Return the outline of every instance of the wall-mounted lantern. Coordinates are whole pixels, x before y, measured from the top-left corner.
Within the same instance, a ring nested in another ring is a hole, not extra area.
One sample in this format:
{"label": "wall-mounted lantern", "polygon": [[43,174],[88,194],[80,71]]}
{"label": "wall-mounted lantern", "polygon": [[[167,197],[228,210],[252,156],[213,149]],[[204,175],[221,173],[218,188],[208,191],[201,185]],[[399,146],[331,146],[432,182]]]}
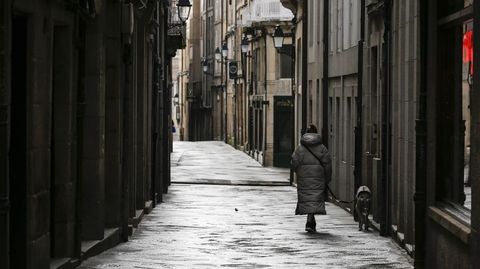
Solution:
{"label": "wall-mounted lantern", "polygon": [[285,36],[284,35],[283,31],[280,27],[279,25],[276,25],[273,35],[274,43],[275,48],[280,49],[283,47],[284,39]]}
{"label": "wall-mounted lantern", "polygon": [[178,106],[179,104],[179,96],[177,92],[174,96],[174,105]]}
{"label": "wall-mounted lantern", "polygon": [[222,58],[222,55],[220,49],[217,47],[215,50],[215,58],[217,62],[220,62]]}
{"label": "wall-mounted lantern", "polygon": [[228,56],[228,47],[225,41],[222,46],[222,56],[225,58],[229,57]]}
{"label": "wall-mounted lantern", "polygon": [[203,60],[202,65],[203,72],[206,73],[208,72],[209,64],[207,60],[205,60],[207,59]]}
{"label": "wall-mounted lantern", "polygon": [[248,52],[249,46],[248,40],[246,36],[245,35],[241,42],[241,49],[242,53],[246,54]]}

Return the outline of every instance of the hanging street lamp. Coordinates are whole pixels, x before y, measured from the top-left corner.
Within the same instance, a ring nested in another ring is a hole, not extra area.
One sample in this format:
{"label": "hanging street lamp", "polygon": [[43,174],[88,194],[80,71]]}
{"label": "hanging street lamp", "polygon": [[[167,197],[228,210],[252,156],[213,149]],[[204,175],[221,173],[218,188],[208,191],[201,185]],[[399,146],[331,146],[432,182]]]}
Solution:
{"label": "hanging street lamp", "polygon": [[179,18],[182,23],[184,23],[188,20],[190,12],[192,6],[190,2],[190,0],[178,0],[177,4],[178,14]]}

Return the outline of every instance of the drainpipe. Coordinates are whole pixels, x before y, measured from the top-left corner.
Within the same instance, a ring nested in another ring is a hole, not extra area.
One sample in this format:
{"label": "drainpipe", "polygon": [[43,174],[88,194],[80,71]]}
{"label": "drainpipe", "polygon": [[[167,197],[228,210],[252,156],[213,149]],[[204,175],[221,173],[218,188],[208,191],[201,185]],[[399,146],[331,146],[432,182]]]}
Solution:
{"label": "drainpipe", "polygon": [[425,249],[426,203],[426,190],[427,168],[427,83],[427,56],[429,32],[428,20],[429,8],[428,0],[421,0],[420,4],[420,72],[421,82],[420,80],[418,114],[416,121],[416,164],[415,187],[414,199],[415,207],[415,257],[414,264],[415,268],[425,268]]}
{"label": "drainpipe", "polygon": [[269,103],[268,99],[267,82],[267,70],[268,66],[267,57],[268,50],[267,43],[268,33],[266,29],[265,28],[264,39],[265,52],[264,55],[264,64],[265,68],[264,77],[264,98],[263,105],[265,118],[264,123],[263,152],[262,165],[265,166],[266,162],[267,139],[268,123],[268,113]]}
{"label": "drainpipe", "polygon": [[328,113],[329,115],[328,106],[328,91],[329,67],[328,69],[329,61],[329,4],[330,0],[324,0],[323,29],[323,63],[322,92],[323,97],[322,100],[322,136],[323,144],[328,147],[329,137],[329,128]]}
{"label": "drainpipe", "polygon": [[[233,100],[233,126],[234,144],[234,148],[237,149],[238,143],[238,135],[237,108],[238,110],[237,101],[237,77],[236,75],[234,79]],[[237,25],[237,11],[236,2],[235,2],[234,23],[233,45],[232,47],[234,55],[233,58],[234,61],[237,61],[237,36],[238,32]],[[237,76],[238,74],[238,69],[237,71]]]}
{"label": "drainpipe", "polygon": [[307,71],[308,67],[308,13],[308,0],[303,0],[302,23],[302,40],[303,38],[302,47],[302,81],[301,85],[302,89],[302,125],[301,132],[302,136],[306,131],[307,125],[307,107],[308,99],[307,101],[308,89],[308,75]]}
{"label": "drainpipe", "polygon": [[[226,89],[226,84],[225,86],[223,81],[224,71],[224,65],[222,61],[220,61],[221,75],[220,74],[221,95],[221,113],[220,117],[221,127],[221,131],[223,138],[224,142],[227,143],[227,137],[226,120],[223,118],[226,116],[226,112],[224,114],[224,108],[226,101],[224,101],[225,97]],[[221,1],[221,24],[220,29],[221,31],[220,36],[222,40],[224,36],[224,1]],[[223,44],[219,44],[219,48],[221,49]],[[226,107],[225,106],[225,111],[226,111]]]}
{"label": "drainpipe", "polygon": [[[154,51],[153,86],[153,90],[151,103],[152,107],[152,120],[151,124],[152,124],[151,130],[152,134],[152,162],[154,165],[152,166],[151,187],[151,191],[150,195],[153,202],[153,207],[156,207],[157,202],[156,193],[156,185],[157,173],[158,169],[156,167],[158,156],[158,150],[157,152],[158,144],[158,93],[160,89],[160,78],[159,74],[161,61],[160,60],[160,28],[158,27],[155,34]],[[158,2],[157,4],[155,15],[156,17],[156,21],[160,22],[160,10],[161,6]],[[180,80],[178,75],[177,77],[177,84],[178,90],[180,87]],[[179,131],[180,129],[180,125],[181,124],[177,123]]]}
{"label": "drainpipe", "polygon": [[390,140],[390,75],[390,68],[389,70],[390,63],[391,43],[390,39],[391,35],[391,0],[385,0],[384,5],[384,41],[382,57],[382,68],[384,71],[383,83],[382,128],[381,144],[382,150],[381,156],[382,162],[381,180],[380,189],[381,189],[379,197],[381,205],[380,212],[380,235],[384,236],[388,236],[389,232],[388,225],[389,214],[388,209],[389,191],[389,174],[390,150],[389,146]]}
{"label": "drainpipe", "polygon": [[[129,144],[128,140],[130,139],[129,122],[130,104],[129,95],[132,86],[131,75],[133,61],[132,46],[133,25],[130,23],[133,15],[133,6],[125,1],[122,4],[121,20],[122,22],[122,39],[121,39],[123,51],[123,97],[123,106],[122,110],[123,116],[123,135],[121,160],[122,164],[121,195],[121,215],[120,213],[121,221],[120,225],[121,227],[121,239],[124,241],[128,241],[129,231],[128,232],[129,209],[129,203],[131,195],[130,191],[129,164],[128,165],[129,157],[125,153],[125,149],[128,148]],[[158,157],[157,152],[155,152],[156,157]]]}
{"label": "drainpipe", "polygon": [[[228,56],[224,57],[222,56],[224,62],[225,68],[225,79],[224,83],[225,83],[224,87],[225,95],[225,121],[224,125],[225,131],[225,143],[228,144],[228,64],[227,60]],[[224,43],[228,44],[228,38],[226,35],[228,27],[228,3],[225,2],[227,1],[221,1],[222,3],[222,10],[224,7],[225,11],[225,15],[223,18],[225,21],[225,28],[224,35],[221,36],[224,38]],[[223,29],[223,24],[222,26],[222,31]]]}
{"label": "drainpipe", "polygon": [[[223,64],[224,63],[220,62],[220,90],[221,96],[220,101],[221,99],[220,110],[220,116],[219,118],[220,122],[220,126],[221,140],[225,140],[225,144],[227,142],[226,137],[226,133],[224,133],[224,118],[223,120],[224,114],[224,96],[223,75],[223,70],[224,72]],[[221,2],[220,21],[221,19],[220,28],[220,40],[222,40],[224,34],[223,31],[224,16],[223,9],[224,1],[219,1]],[[218,48],[221,49],[222,44],[217,44]],[[219,33],[214,33],[217,34]]]}
{"label": "drainpipe", "polygon": [[234,144],[234,148],[237,149],[238,141],[237,142],[238,137],[237,116],[237,78],[234,78],[233,100],[233,130]]}
{"label": "drainpipe", "polygon": [[[292,27],[291,31],[292,35],[291,56],[291,62],[292,66],[291,71],[291,103],[292,101],[291,110],[291,118],[293,126],[295,126],[295,83],[296,59],[295,61],[296,55],[296,22],[297,24],[296,16],[296,12],[292,21]],[[291,147],[292,155],[295,150],[296,146],[295,139],[295,132],[296,134],[295,128],[292,128],[291,139]],[[290,172],[290,185],[293,185],[294,179],[294,171],[291,167]]]}
{"label": "drainpipe", "polygon": [[[357,115],[355,131],[355,159],[354,180],[355,184],[354,193],[354,197],[356,191],[362,184],[362,162],[363,142],[362,144],[363,136],[363,119],[362,115],[363,109],[363,67],[364,59],[363,55],[365,36],[365,0],[361,0],[361,6],[360,10],[361,14],[360,27],[360,39],[358,43],[358,72],[357,77],[358,81],[357,86]],[[354,209],[354,218],[357,222],[358,217]],[[354,202],[354,207],[355,209],[356,200]]]}

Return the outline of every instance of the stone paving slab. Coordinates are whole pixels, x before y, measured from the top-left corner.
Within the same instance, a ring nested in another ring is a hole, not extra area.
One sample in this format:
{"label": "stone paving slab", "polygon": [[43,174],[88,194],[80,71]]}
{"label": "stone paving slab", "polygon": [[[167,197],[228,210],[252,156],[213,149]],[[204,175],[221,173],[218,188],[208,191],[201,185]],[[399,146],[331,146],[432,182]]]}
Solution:
{"label": "stone paving slab", "polygon": [[361,232],[357,230],[357,225],[345,211],[331,204],[327,204],[327,216],[317,216],[317,234],[311,234],[304,232],[305,216],[295,216],[296,190],[292,187],[230,186],[198,185],[173,185],[163,204],[159,205],[151,214],[146,216],[140,227],[130,241],[84,262],[80,268],[272,268],[412,268],[408,255],[388,238],[381,237],[375,232]]}
{"label": "stone paving slab", "polygon": [[213,183],[214,181],[220,184],[237,184],[246,185],[258,183],[260,185],[289,185],[289,169],[270,167],[263,167],[256,161],[246,154],[233,148],[229,145],[219,141],[209,141],[207,142],[174,142],[172,157],[172,182],[177,183]]}
{"label": "stone paving slab", "polygon": [[290,186],[258,186],[274,182],[284,183],[289,170],[283,169],[263,168],[247,155],[219,142],[185,143],[176,143],[172,160],[172,178],[175,183],[170,187],[169,194],[164,196],[164,202],[147,215],[130,241],[120,245],[84,262],[80,268],[84,269],[101,268],[302,268],[412,268],[411,261],[406,253],[388,238],[380,237],[377,232],[360,232],[352,216],[337,206],[327,203],[327,216],[317,216],[317,233],[309,234],[304,231],[306,216],[294,216],[297,196],[295,188]]}

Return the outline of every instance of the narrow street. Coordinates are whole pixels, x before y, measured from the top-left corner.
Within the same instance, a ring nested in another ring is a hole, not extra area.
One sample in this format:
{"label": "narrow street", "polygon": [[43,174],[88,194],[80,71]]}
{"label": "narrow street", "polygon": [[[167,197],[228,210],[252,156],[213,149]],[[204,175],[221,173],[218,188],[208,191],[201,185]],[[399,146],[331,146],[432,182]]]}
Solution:
{"label": "narrow street", "polygon": [[[114,0],[53,0],[0,0],[0,269],[187,268],[391,268],[480,269],[480,82],[480,18],[480,0],[322,0]],[[352,213],[368,212],[372,231],[360,231]],[[303,145],[298,156],[297,178],[292,182],[289,168],[296,146]],[[323,204],[327,181],[332,203]]]}
{"label": "narrow street", "polygon": [[327,204],[327,216],[317,216],[317,233],[309,234],[304,231],[305,216],[294,216],[296,201],[296,189],[288,185],[288,170],[264,168],[245,154],[221,142],[175,142],[172,157],[172,186],[163,203],[158,205],[143,221],[130,240],[84,262],[80,268],[203,268],[214,267],[237,268],[411,268],[412,266],[406,253],[388,238],[380,237],[377,232],[359,232],[353,218],[343,210],[331,204]]}

